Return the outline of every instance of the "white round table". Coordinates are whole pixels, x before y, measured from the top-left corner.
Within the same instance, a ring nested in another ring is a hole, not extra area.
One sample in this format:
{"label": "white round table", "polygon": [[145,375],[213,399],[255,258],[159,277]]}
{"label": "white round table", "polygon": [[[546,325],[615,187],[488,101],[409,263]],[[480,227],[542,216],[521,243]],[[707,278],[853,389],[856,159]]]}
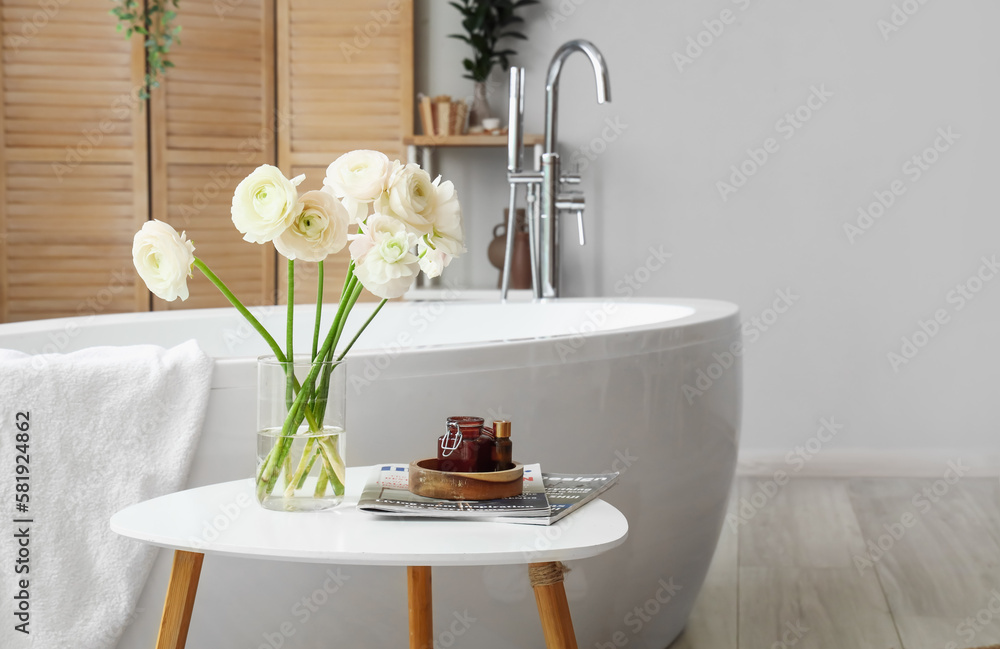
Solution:
{"label": "white round table", "polygon": [[112,516],[111,527],[116,533],[175,551],[156,649],[184,649],[204,553],[277,560],[360,565],[407,566],[411,649],[432,649],[431,566],[528,564],[547,647],[577,647],[562,581],[562,561],[596,556],[623,543],[629,530],[626,519],[616,508],[598,498],[550,527],[531,525],[374,515],[356,510],[357,499],[373,467],[349,467],[344,504],[323,512],[278,512],[262,509],[255,500],[252,479],[221,483],[170,494],[127,507]]}

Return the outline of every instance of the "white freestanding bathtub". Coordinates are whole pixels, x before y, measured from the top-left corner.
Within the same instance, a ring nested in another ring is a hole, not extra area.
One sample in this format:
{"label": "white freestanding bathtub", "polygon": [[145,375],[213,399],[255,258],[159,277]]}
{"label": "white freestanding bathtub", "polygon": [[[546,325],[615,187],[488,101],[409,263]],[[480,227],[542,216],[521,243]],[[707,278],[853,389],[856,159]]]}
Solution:
{"label": "white freestanding bathtub", "polygon": [[[664,647],[682,630],[705,575],[718,538],[736,462],[741,406],[741,376],[738,310],[733,304],[702,300],[591,300],[536,303],[405,302],[386,305],[349,357],[347,461],[352,465],[407,461],[432,455],[447,415],[468,414],[513,420],[514,459],[539,463],[550,472],[622,471],[621,482],[604,497],[627,516],[631,530],[626,544],[599,557],[571,563],[566,586],[580,647]],[[254,561],[207,556],[189,636],[189,646],[252,649],[407,646],[405,571],[401,568],[359,568]],[[171,346],[194,337],[217,361],[206,424],[189,481],[190,487],[251,476],[255,459],[255,357],[269,350],[232,309],[217,309],[86,317],[0,325],[0,346],[36,353],[72,351],[86,346],[149,343]],[[525,568],[509,567],[434,569],[435,646],[486,649],[543,647],[543,640]],[[144,649],[152,645],[166,587],[170,554],[162,551],[133,621],[118,647]],[[277,340],[284,340],[283,306],[256,310]],[[297,311],[297,349],[306,349],[312,308]],[[346,341],[374,305],[360,304],[344,332]],[[545,546],[553,528],[538,529],[538,547]]]}

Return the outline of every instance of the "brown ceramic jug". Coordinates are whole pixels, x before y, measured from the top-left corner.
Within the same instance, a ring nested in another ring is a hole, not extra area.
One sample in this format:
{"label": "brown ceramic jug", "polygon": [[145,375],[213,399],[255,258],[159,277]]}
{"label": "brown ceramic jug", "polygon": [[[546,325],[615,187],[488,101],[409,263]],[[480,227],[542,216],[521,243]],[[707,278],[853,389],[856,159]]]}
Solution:
{"label": "brown ceramic jug", "polygon": [[[524,209],[518,209],[516,215],[516,228],[514,234],[514,242],[510,283],[510,289],[531,289],[530,246]],[[488,257],[491,264],[500,270],[497,286],[501,286],[502,282],[504,259],[506,248],[506,232],[509,210],[504,209],[504,221],[494,227],[493,232],[494,238],[488,246]]]}

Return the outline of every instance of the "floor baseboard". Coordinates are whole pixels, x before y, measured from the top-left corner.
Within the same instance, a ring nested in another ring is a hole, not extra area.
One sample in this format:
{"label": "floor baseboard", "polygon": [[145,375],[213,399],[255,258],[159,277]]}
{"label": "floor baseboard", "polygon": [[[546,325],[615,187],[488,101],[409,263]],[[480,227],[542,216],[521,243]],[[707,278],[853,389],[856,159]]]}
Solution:
{"label": "floor baseboard", "polygon": [[737,476],[772,476],[780,470],[791,477],[941,477],[947,472],[958,473],[962,477],[1000,477],[1000,453],[977,450],[953,450],[941,449],[897,451],[874,449],[823,449],[810,456],[808,449],[799,449],[800,452],[775,452],[751,450],[741,450],[738,457]]}

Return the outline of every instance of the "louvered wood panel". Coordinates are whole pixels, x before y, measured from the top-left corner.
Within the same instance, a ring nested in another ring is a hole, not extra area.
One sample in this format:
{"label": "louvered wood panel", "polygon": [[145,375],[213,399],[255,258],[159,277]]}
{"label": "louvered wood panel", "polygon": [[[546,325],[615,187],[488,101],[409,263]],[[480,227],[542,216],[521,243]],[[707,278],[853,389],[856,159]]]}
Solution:
{"label": "louvered wood panel", "polygon": [[[244,0],[239,3],[221,3],[216,0],[185,0],[179,5],[178,22],[183,25],[180,45],[175,46],[171,57],[175,64],[159,91],[155,91],[152,105],[153,187],[153,215],[186,231],[198,254],[247,305],[274,304],[274,246],[246,243],[232,223],[230,213],[232,194],[239,182],[261,163],[275,164],[274,33],[274,0]],[[222,306],[229,303],[200,273],[196,273],[187,302],[153,300],[154,310]]]}
{"label": "louvered wood panel", "polygon": [[0,115],[0,255],[0,320],[9,321],[84,314],[120,312],[146,308],[148,301],[131,265],[131,239],[136,228],[148,217],[146,116],[138,109],[137,86],[143,75],[141,38],[126,41],[116,30],[106,0],[73,0],[72,5],[43,5],[34,0],[4,0],[0,14],[0,31],[3,37],[0,73],[4,95]]}
{"label": "louvered wood panel", "polygon": [[[392,158],[405,158],[402,136],[412,133],[413,105],[413,8],[411,0],[389,3],[384,0],[343,0],[333,4],[325,0],[277,0],[278,36],[277,49],[279,133],[278,144],[279,165],[286,174],[306,173],[308,180],[303,189],[319,188],[326,166],[343,153],[355,149],[377,149]],[[326,263],[325,298],[332,301],[339,295],[349,257],[346,250]],[[315,301],[315,264],[297,264],[295,300],[299,303]],[[287,261],[279,257],[279,287],[285,286]],[[376,299],[365,291],[361,299]],[[279,301],[283,301],[284,289],[279,289]]]}

